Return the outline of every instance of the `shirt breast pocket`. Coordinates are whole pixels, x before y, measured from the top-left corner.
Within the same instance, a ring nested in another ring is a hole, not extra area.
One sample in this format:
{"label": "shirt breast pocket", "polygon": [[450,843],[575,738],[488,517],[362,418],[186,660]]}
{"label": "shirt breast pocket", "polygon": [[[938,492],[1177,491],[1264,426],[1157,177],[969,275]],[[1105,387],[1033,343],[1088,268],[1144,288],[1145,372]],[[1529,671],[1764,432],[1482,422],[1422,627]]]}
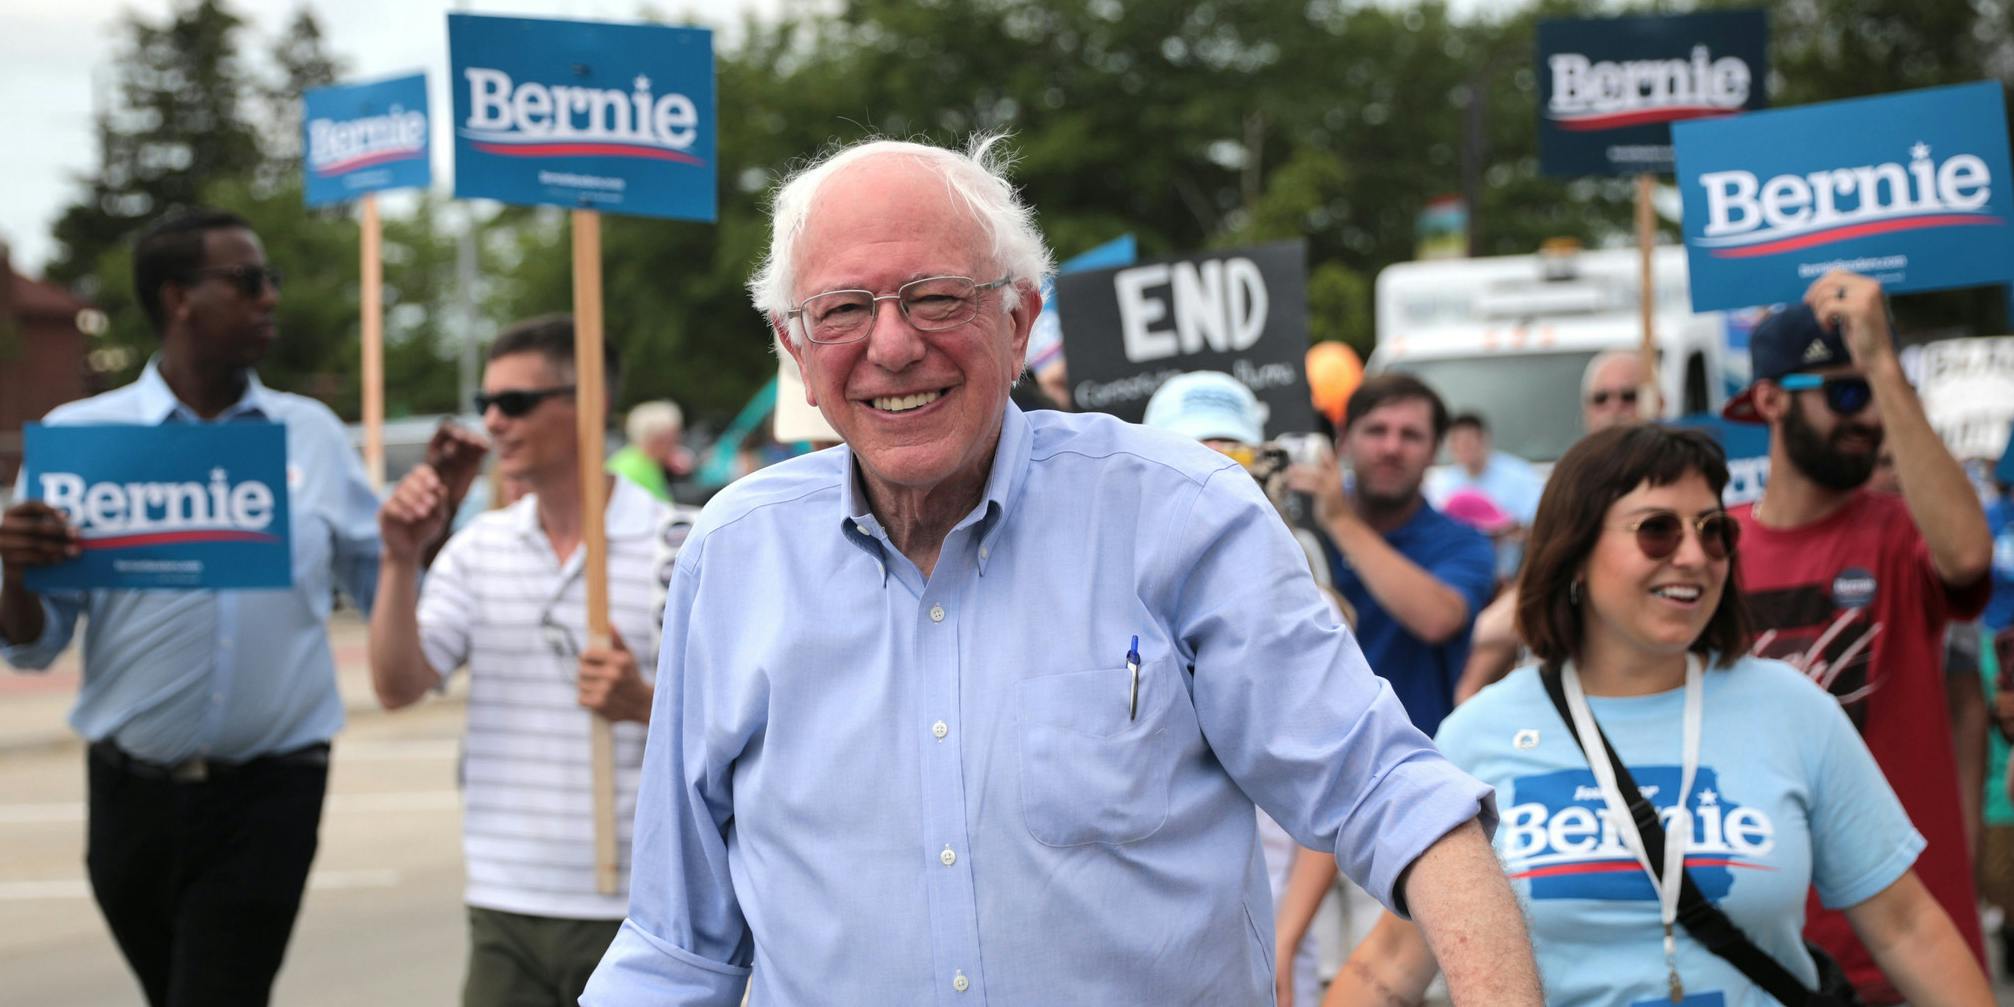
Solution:
{"label": "shirt breast pocket", "polygon": [[1181,686],[1170,679],[1162,661],[1142,665],[1138,716],[1129,715],[1130,672],[1123,667],[1050,674],[1019,682],[1021,796],[1025,823],[1032,837],[1048,846],[1131,843],[1152,836],[1167,821],[1174,768],[1167,720],[1175,706],[1168,691]]}

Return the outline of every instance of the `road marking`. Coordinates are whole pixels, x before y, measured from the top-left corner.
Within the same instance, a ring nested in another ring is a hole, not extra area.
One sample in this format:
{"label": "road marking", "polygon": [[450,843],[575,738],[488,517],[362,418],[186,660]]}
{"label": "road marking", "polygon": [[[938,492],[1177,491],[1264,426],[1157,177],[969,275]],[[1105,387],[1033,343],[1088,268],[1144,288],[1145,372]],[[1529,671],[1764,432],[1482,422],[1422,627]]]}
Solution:
{"label": "road marking", "polygon": [[[460,805],[460,793],[452,789],[335,794],[328,798],[329,811],[335,813],[360,813],[439,810],[457,810]],[[84,822],[85,806],[82,801],[0,804],[0,826],[15,825],[69,824]]]}
{"label": "road marking", "polygon": [[[80,878],[0,882],[0,902],[85,899],[92,896],[88,880]],[[312,891],[333,891],[392,888],[400,883],[402,876],[398,871],[386,869],[315,871],[311,873],[307,888]]]}

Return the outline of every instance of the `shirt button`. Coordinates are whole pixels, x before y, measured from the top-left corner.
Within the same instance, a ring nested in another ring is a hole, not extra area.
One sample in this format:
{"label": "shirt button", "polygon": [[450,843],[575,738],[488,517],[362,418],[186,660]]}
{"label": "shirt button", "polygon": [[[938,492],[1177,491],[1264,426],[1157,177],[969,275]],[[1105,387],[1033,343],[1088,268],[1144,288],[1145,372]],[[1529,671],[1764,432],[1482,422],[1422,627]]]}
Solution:
{"label": "shirt button", "polygon": [[944,721],[940,720],[932,724],[931,732],[934,737],[940,740],[944,739],[948,734],[948,726]]}
{"label": "shirt button", "polygon": [[954,851],[947,845],[940,854],[939,859],[944,866],[949,867],[955,865],[957,857]]}
{"label": "shirt button", "polygon": [[970,981],[960,972],[954,976],[952,983],[954,990],[961,993],[967,991],[970,986]]}
{"label": "shirt button", "polygon": [[857,523],[855,527],[858,532],[863,535],[870,535],[868,527],[863,523]]}
{"label": "shirt button", "polygon": [[945,619],[945,611],[941,605],[933,605],[929,613],[931,621],[940,623]]}
{"label": "shirt button", "polygon": [[989,556],[989,550],[986,546],[981,546],[978,551],[978,555],[981,560],[986,560]]}

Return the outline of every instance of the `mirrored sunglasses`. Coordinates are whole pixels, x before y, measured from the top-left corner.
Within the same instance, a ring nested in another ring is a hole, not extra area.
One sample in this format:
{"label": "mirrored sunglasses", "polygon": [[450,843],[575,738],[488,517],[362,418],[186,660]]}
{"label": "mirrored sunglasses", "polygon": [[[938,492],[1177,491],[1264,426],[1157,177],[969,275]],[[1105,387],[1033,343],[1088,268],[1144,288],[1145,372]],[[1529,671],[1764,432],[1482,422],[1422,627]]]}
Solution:
{"label": "mirrored sunglasses", "polygon": [[1862,411],[1872,400],[1871,386],[1864,377],[1848,375],[1827,377],[1806,373],[1794,373],[1778,379],[1779,386],[1793,392],[1823,388],[1826,405],[1836,414],[1850,416]]}

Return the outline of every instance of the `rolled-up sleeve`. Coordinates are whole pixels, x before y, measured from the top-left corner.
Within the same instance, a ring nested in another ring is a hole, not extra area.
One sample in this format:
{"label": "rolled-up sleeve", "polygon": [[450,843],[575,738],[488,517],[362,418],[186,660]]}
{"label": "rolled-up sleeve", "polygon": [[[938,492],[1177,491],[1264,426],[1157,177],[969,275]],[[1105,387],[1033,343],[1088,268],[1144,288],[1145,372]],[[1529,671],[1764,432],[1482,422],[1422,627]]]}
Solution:
{"label": "rolled-up sleeve", "polygon": [[1214,474],[1193,500],[1187,520],[1172,526],[1185,541],[1172,551],[1171,588],[1178,635],[1193,667],[1195,708],[1211,750],[1246,793],[1305,847],[1334,851],[1342,871],[1395,911],[1397,879],[1420,854],[1456,827],[1476,818],[1492,833],[1497,822],[1492,789],[1453,766],[1415,726],[1383,679],[1372,673],[1352,635],[1317,589],[1287,528],[1250,478],[1233,466]]}
{"label": "rolled-up sleeve", "polygon": [[704,628],[704,613],[695,611],[698,576],[682,555],[671,585],[650,728],[644,755],[635,821],[629,913],[579,1001],[587,1007],[639,1004],[732,1006],[741,1002],[754,946],[734,893],[727,855],[727,838],[733,813],[731,794],[731,752],[709,714],[707,699],[712,648]]}

